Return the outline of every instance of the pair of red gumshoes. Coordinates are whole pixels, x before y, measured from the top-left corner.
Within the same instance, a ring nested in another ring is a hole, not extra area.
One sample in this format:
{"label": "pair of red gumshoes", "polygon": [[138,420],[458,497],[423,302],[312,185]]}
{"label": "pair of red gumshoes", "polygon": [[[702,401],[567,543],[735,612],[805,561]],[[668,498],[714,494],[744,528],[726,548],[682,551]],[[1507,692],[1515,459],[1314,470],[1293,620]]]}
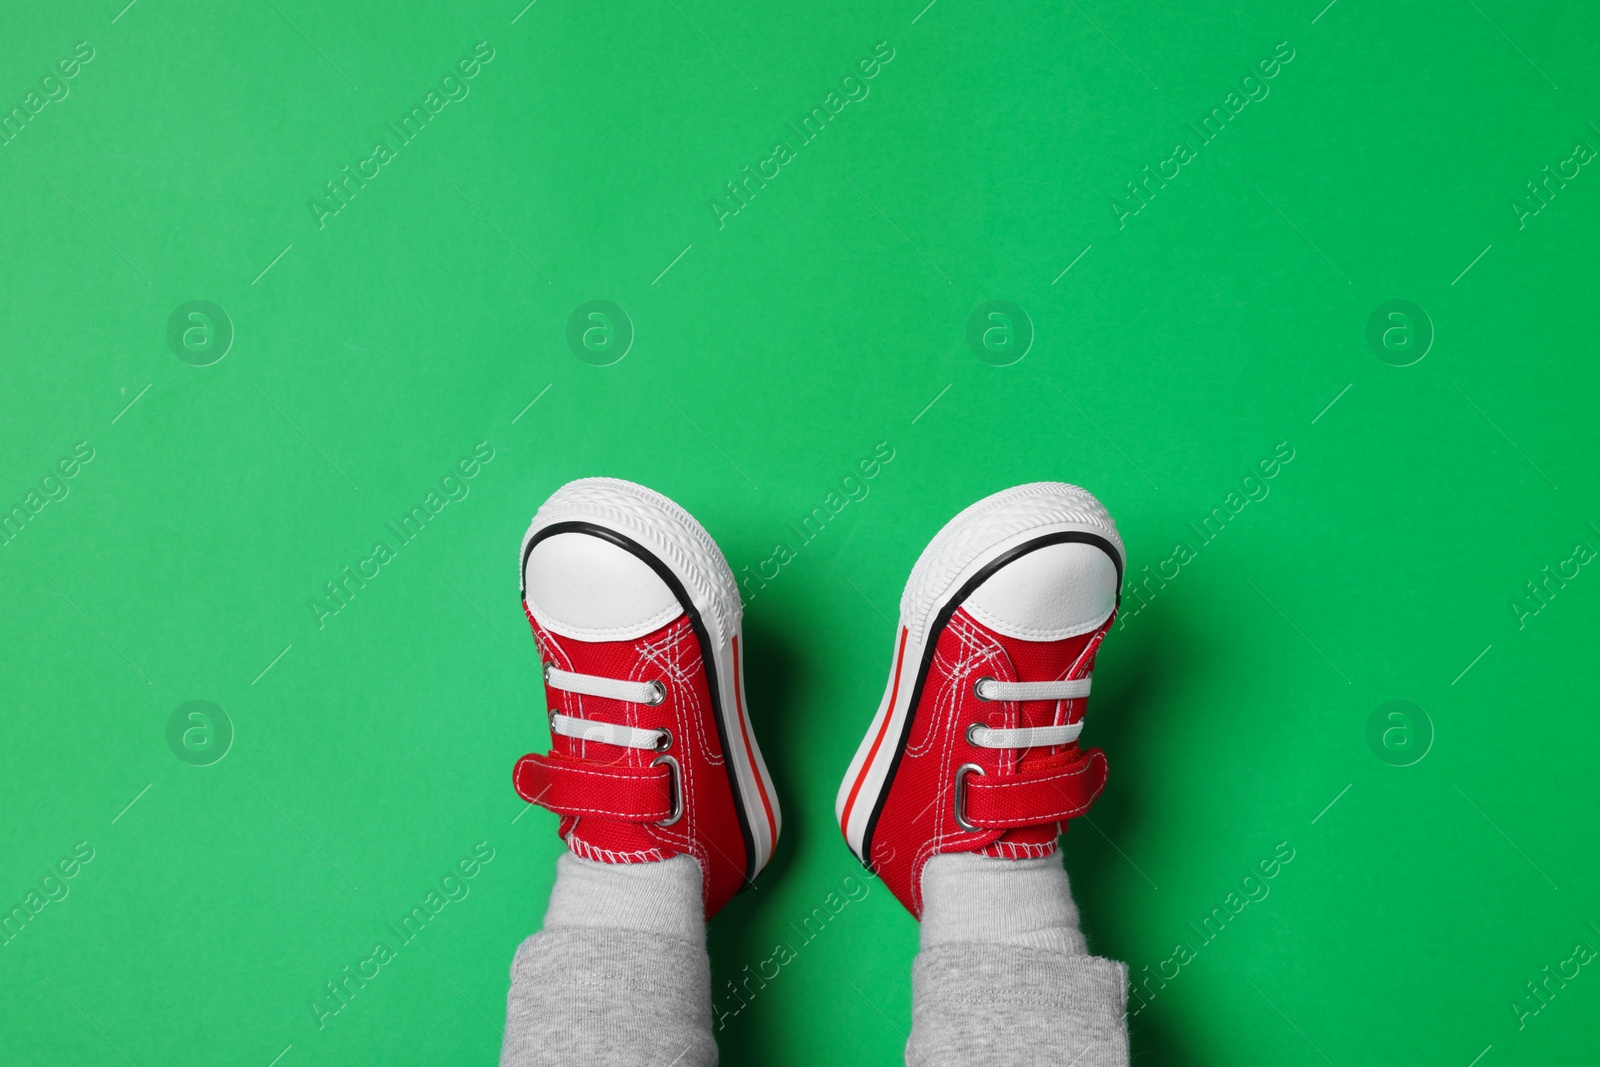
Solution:
{"label": "pair of red gumshoes", "polygon": [[[885,697],[841,784],[835,813],[851,849],[915,915],[921,915],[920,872],[930,856],[951,851],[1020,859],[1052,853],[1065,821],[1085,811],[1105,785],[1106,757],[1078,744],[1096,652],[1114,617],[1124,564],[1123,545],[1105,508],[1082,488],[1047,482],[1016,487],[973,504],[945,526],[922,553],[905,588]],[[686,853],[700,862],[708,918],[762,869],[771,856],[782,823],[775,792],[749,722],[742,679],[741,606],[733,574],[709,533],[672,500],[632,482],[598,478],[568,483],[541,506],[522,544],[522,595],[544,666],[552,750],[518,760],[513,777],[519,795],[560,815],[559,831],[573,854],[604,862],[648,862]]]}

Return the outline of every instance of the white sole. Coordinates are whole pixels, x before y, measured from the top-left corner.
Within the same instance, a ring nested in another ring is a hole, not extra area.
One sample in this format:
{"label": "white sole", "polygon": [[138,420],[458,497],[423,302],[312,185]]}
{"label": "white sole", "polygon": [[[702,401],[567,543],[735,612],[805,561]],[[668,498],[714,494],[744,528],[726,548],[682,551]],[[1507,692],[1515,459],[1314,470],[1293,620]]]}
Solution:
{"label": "white sole", "polygon": [[902,750],[926,660],[937,635],[934,622],[972,592],[969,587],[998,560],[1053,539],[1096,539],[1114,548],[1119,576],[1125,571],[1125,549],[1108,512],[1090,492],[1065,483],[1041,482],[1018,486],[987,497],[963,510],[937,533],[918,558],[903,593],[888,680],[880,706],[849,767],[836,799],[836,818],[854,854],[870,868],[868,837]]}
{"label": "white sole", "polygon": [[541,505],[523,539],[519,560],[519,588],[530,545],[542,532],[571,523],[616,533],[643,549],[668,569],[692,608],[691,618],[712,653],[710,668],[725,759],[731,769],[752,859],[745,880],[752,881],[769,860],[781,829],[781,814],[774,788],[746,713],[742,651],[742,608],[733,573],[712,537],[687,511],[662,494],[632,482],[610,478],[587,478],[565,484]]}

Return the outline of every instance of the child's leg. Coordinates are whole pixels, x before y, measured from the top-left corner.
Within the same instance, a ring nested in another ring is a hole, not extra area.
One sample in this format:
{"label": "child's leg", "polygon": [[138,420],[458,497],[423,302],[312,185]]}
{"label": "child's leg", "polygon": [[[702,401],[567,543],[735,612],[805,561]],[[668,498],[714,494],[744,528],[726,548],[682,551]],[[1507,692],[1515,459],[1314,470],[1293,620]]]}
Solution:
{"label": "child's leg", "polygon": [[704,923],[763,868],[779,835],[779,806],[746,716],[740,660],[740,601],[731,570],[707,532],[674,502],[642,486],[603,477],[568,483],[543,503],[522,543],[524,602],[540,651],[551,744],[549,754],[527,754],[515,764],[517,794],[561,816],[556,829],[572,854],[561,857],[543,931],[523,942],[513,963],[502,1064],[704,1067],[716,1063]]}
{"label": "child's leg", "polygon": [[607,1067],[711,1067],[718,1059],[711,1026],[709,963],[706,953],[700,866],[686,855],[652,863],[612,864],[593,862],[563,854],[542,931],[522,942],[513,962],[501,1067],[584,1064]]}
{"label": "child's leg", "polygon": [[911,1067],[1057,1064],[1078,1067],[1125,1067],[1129,1063],[1126,1027],[1126,968],[1122,963],[1089,955],[1059,855],[1018,861],[952,852],[932,858],[923,870],[921,950],[913,966],[913,1026],[905,1059]]}
{"label": "child's leg", "polygon": [[1040,481],[997,493],[963,510],[934,537],[917,561],[902,597],[896,648],[882,703],[840,787],[835,810],[852,850],[922,923],[921,952],[913,967],[913,1030],[906,1046],[912,1067],[974,1065],[1103,1067],[1128,1064],[1123,965],[1088,955],[1057,847],[1065,823],[1088,810],[1105,784],[1108,763],[1102,750],[1080,746],[1097,654],[1113,623],[1126,560],[1121,539],[1105,507],[1083,488]]}

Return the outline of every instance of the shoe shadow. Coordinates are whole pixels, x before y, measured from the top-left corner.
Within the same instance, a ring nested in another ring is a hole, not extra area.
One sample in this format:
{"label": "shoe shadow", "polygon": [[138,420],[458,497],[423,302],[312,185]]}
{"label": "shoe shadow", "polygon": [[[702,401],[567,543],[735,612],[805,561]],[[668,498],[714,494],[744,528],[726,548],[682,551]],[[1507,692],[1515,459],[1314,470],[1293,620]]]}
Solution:
{"label": "shoe shadow", "polygon": [[722,1063],[762,1062],[770,1054],[771,1013],[779,1008],[770,995],[750,997],[747,984],[743,999],[728,986],[746,979],[765,954],[750,936],[757,918],[772,897],[771,886],[781,881],[808,835],[803,808],[795,795],[785,793],[784,784],[798,781],[801,773],[793,754],[804,751],[802,733],[804,723],[794,696],[801,688],[797,682],[803,666],[786,629],[746,617],[743,644],[748,718],[770,773],[782,812],[782,828],[773,856],[753,886],[744,888],[713,920],[707,934],[712,976],[713,1029]]}
{"label": "shoe shadow", "polygon": [[745,631],[745,679],[750,723],[770,773],[781,809],[782,825],[776,848],[759,880],[777,880],[789,866],[807,829],[799,815],[804,811],[793,796],[784,796],[784,783],[796,782],[801,774],[793,754],[804,751],[803,722],[796,702],[801,664],[795,647],[788,643],[787,630],[756,620],[747,620]]}
{"label": "shoe shadow", "polygon": [[1105,750],[1113,770],[1109,787],[1086,816],[1073,821],[1061,844],[1065,863],[1091,952],[1127,962],[1130,987],[1128,1001],[1131,1057],[1140,1064],[1177,1065],[1193,1061],[1183,1045],[1162,1022],[1154,1001],[1160,990],[1148,999],[1152,1010],[1140,1010],[1141,998],[1135,992],[1144,981],[1159,982],[1143,969],[1150,961],[1132,957],[1133,947],[1144,939],[1135,935],[1134,918],[1124,906],[1129,880],[1154,892],[1159,857],[1138,855],[1138,846],[1131,842],[1147,819],[1150,785],[1125,772],[1117,775],[1117,766],[1133,769],[1144,763],[1143,753],[1167,728],[1156,709],[1174,707],[1164,694],[1182,684],[1186,650],[1195,647],[1183,638],[1181,621],[1171,611],[1155,613],[1107,636],[1108,649],[1098,659],[1113,669],[1096,669],[1090,744]]}

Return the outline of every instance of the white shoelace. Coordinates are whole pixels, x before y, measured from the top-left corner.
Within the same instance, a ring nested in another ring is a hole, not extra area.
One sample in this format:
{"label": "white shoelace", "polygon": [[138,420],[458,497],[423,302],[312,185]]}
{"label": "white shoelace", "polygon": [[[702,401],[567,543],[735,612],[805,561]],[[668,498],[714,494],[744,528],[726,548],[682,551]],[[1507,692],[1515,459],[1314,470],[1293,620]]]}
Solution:
{"label": "white shoelace", "polygon": [[977,747],[995,749],[1046,747],[1068,744],[1076,740],[1081,733],[1083,726],[1081,721],[1073,724],[1042,727],[992,728],[976,723],[969,727],[967,737],[970,743]]}
{"label": "white shoelace", "polygon": [[[645,750],[663,750],[671,743],[671,733],[664,729],[648,729],[589,720],[555,711],[550,718],[551,733],[579,740]],[[659,705],[665,698],[665,687],[657,681],[635,682],[561,670],[552,666],[545,666],[545,680],[551,688],[567,692],[652,706]]]}
{"label": "white shoelace", "polygon": [[649,750],[659,750],[665,748],[671,734],[663,729],[647,729],[584,719],[557,712],[550,717],[550,726],[553,734],[590,742],[602,743],[622,747]]}
{"label": "white shoelace", "polygon": [[652,681],[641,682],[616,679],[562,670],[553,666],[545,666],[545,682],[553,688],[578,694],[654,706],[659,704],[665,699],[665,688],[660,682]]}
{"label": "white shoelace", "polygon": [[[1081,721],[1076,723],[1041,727],[995,728],[975,723],[968,728],[967,739],[973,746],[992,749],[1003,749],[1060,746],[1076,741],[1084,727]],[[980,679],[975,686],[975,695],[982,701],[1031,701],[1076,699],[1090,695],[1092,676],[1080,679],[1034,682],[1002,682],[989,678]]]}
{"label": "white shoelace", "polygon": [[1028,701],[1073,699],[1089,696],[1091,687],[1092,676],[1080,679],[1037,682],[1002,682],[989,678],[980,679],[975,686],[975,693],[981,701]]}

